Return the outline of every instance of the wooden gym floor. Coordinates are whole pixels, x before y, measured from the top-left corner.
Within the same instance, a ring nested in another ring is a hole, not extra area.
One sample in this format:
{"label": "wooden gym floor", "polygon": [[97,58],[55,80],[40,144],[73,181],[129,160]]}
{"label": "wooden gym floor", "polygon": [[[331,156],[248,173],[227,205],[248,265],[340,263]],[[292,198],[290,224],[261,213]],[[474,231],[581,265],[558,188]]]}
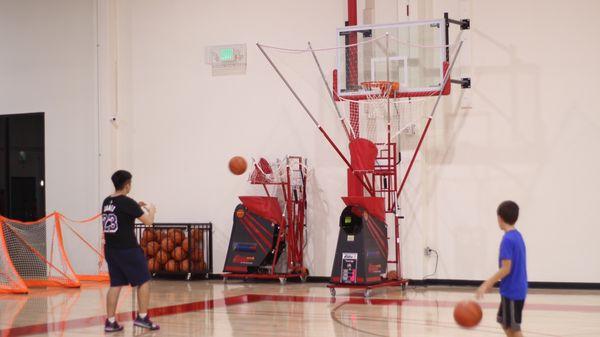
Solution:
{"label": "wooden gym floor", "polygon": [[[409,287],[404,293],[399,289],[382,289],[373,291],[371,298],[365,301],[361,293],[352,293],[340,288],[333,300],[324,284],[292,283],[282,286],[277,283],[247,283],[231,280],[227,285],[220,281],[169,281],[159,280],[152,283],[151,315],[161,326],[161,331],[151,332],[133,327],[131,322],[132,298],[130,288],[124,289],[118,309],[120,322],[126,327],[124,331],[112,335],[117,336],[345,336],[503,336],[503,332],[495,322],[495,318],[499,297],[497,293],[488,294],[482,303],[484,314],[482,323],[473,330],[460,329],[453,321],[452,308],[457,301],[472,298],[473,289],[440,287],[418,288]],[[29,295],[0,295],[0,336],[103,336],[106,284],[86,284],[82,289],[33,289]],[[600,291],[532,290],[526,303],[523,328],[524,336],[600,336]]]}

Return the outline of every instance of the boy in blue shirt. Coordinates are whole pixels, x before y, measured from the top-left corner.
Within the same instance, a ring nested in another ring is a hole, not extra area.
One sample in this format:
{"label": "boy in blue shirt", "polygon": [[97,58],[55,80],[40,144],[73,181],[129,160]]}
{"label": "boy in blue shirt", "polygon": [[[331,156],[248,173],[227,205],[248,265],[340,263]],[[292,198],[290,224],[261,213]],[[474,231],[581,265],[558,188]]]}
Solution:
{"label": "boy in blue shirt", "polygon": [[476,292],[476,296],[479,300],[483,297],[484,293],[491,289],[496,282],[500,281],[501,304],[498,313],[497,320],[502,326],[505,332],[508,337],[522,337],[520,326],[522,319],[522,312],[527,292],[528,286],[526,263],[526,248],[522,235],[514,227],[519,215],[519,207],[514,201],[504,201],[498,206],[497,213],[499,228],[505,232],[500,245],[499,263],[500,269],[480,286]]}

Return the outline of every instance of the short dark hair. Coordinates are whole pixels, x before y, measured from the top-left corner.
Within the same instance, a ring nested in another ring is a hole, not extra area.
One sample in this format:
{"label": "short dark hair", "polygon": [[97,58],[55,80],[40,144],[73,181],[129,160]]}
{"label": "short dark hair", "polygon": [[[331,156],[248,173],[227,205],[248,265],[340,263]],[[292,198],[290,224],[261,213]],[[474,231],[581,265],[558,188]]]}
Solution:
{"label": "short dark hair", "polygon": [[513,225],[517,222],[519,214],[519,206],[513,201],[508,200],[502,202],[497,209],[497,214],[506,224]]}
{"label": "short dark hair", "polygon": [[126,184],[132,179],[132,176],[130,172],[123,170],[117,170],[111,177],[111,179],[113,183],[115,188],[117,191],[123,189]]}

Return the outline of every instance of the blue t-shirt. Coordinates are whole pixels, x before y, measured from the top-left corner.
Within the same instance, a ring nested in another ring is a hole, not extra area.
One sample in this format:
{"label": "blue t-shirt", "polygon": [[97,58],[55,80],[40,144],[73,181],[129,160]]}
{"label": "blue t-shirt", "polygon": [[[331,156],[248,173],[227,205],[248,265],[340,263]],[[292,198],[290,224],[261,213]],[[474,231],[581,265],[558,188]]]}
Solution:
{"label": "blue t-shirt", "polygon": [[511,260],[511,270],[509,274],[500,281],[500,294],[505,297],[512,300],[524,300],[526,297],[528,287],[528,283],[526,265],[526,247],[521,233],[516,230],[512,230],[505,233],[500,246],[499,263],[501,267],[502,260]]}

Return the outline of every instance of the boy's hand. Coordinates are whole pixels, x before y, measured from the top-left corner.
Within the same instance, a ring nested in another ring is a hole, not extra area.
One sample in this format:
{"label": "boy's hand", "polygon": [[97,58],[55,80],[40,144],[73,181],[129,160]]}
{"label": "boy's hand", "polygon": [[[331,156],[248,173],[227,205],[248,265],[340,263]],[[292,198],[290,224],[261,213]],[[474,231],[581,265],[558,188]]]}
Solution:
{"label": "boy's hand", "polygon": [[145,206],[148,211],[152,213],[155,213],[156,211],[156,206],[153,204],[150,203]]}
{"label": "boy's hand", "polygon": [[146,202],[141,201],[137,203],[148,212],[150,213],[154,213],[156,212],[156,208],[154,204],[150,203],[146,203]]}
{"label": "boy's hand", "polygon": [[490,287],[487,281],[483,283],[482,283],[480,287],[477,290],[475,295],[477,299],[482,299],[484,295],[489,289]]}

